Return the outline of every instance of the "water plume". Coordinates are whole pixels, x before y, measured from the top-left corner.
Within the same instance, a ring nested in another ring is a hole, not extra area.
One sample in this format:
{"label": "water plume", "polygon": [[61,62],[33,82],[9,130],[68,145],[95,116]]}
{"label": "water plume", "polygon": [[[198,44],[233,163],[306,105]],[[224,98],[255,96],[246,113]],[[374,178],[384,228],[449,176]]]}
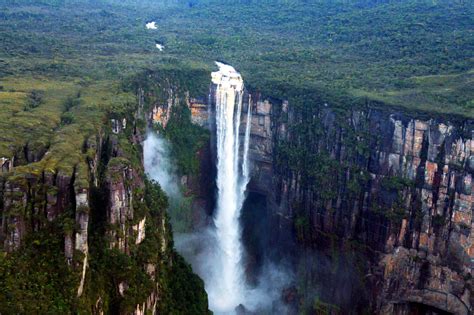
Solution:
{"label": "water plume", "polygon": [[[240,148],[241,142],[240,131],[243,97],[243,81],[241,76],[233,67],[220,63],[216,63],[220,70],[212,73],[212,82],[216,85],[215,92],[217,167],[217,205],[214,220],[218,255],[217,253],[216,271],[208,286],[211,309],[217,312],[226,312],[231,311],[240,304],[244,303],[245,288],[243,267],[242,266],[243,248],[241,240],[240,213],[245,196],[245,188],[248,182],[248,166],[247,159],[249,140],[243,139],[244,154],[240,155]],[[249,138],[251,131],[247,131],[243,138]]]}

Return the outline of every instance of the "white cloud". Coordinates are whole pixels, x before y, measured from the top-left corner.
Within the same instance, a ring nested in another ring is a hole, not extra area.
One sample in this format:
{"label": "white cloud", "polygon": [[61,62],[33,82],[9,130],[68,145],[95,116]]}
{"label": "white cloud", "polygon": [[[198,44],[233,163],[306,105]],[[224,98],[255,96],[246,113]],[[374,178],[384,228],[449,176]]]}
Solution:
{"label": "white cloud", "polygon": [[153,22],[146,23],[146,28],[149,29],[157,29],[156,23],[155,21],[151,21]]}

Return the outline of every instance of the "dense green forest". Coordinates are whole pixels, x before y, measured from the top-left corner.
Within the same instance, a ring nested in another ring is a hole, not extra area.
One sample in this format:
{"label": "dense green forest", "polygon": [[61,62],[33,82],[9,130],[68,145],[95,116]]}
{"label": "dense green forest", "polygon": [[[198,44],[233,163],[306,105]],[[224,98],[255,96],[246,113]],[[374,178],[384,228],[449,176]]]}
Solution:
{"label": "dense green forest", "polygon": [[[0,2],[0,74],[2,81],[15,76],[45,76],[79,78],[81,84],[86,85],[98,80],[122,79],[138,70],[165,67],[196,67],[211,70],[213,60],[222,60],[232,64],[242,72],[248,85],[269,95],[290,99],[310,105],[322,100],[332,102],[339,106],[348,106],[372,100],[388,105],[396,105],[412,109],[473,116],[474,8],[473,1],[450,0],[446,1],[408,0],[390,1],[359,0],[347,1],[224,1],[202,0],[174,1],[120,1],[12,0]],[[157,30],[146,30],[144,24],[149,21],[156,21]],[[161,53],[155,46],[156,41],[166,46]]]}

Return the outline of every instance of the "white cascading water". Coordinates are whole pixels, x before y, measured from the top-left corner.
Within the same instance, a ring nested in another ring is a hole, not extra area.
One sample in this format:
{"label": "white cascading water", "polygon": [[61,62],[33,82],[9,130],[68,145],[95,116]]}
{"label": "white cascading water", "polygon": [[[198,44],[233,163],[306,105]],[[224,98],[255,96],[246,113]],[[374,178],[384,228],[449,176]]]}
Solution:
{"label": "white cascading water", "polygon": [[[209,295],[210,307],[213,311],[223,313],[232,312],[238,305],[244,303],[245,290],[244,273],[242,265],[243,248],[241,241],[241,230],[239,221],[240,213],[245,197],[245,191],[249,175],[247,159],[251,124],[247,123],[243,143],[243,155],[239,155],[241,140],[239,134],[241,118],[243,95],[243,81],[241,75],[231,66],[216,62],[220,70],[212,73],[212,81],[216,86],[215,96],[216,114],[217,162],[217,186],[218,190],[216,214],[214,220],[216,228],[217,254],[218,259],[212,282],[207,285]],[[247,122],[251,119],[250,104],[247,114]]]}
{"label": "white cascading water", "polygon": [[[208,248],[196,257],[193,267],[200,275],[204,279],[209,298],[210,309],[217,314],[227,314],[234,313],[235,308],[240,304],[254,304],[259,303],[250,301],[256,296],[255,291],[249,290],[245,284],[245,277],[242,264],[243,248],[241,241],[241,229],[239,220],[241,209],[245,200],[245,192],[249,179],[249,166],[248,159],[252,114],[249,99],[245,122],[245,132],[240,136],[241,119],[243,108],[243,81],[241,76],[233,67],[220,63],[216,63],[220,70],[212,73],[212,82],[216,85],[215,96],[217,164],[217,186],[218,190],[216,210],[214,220],[216,231],[207,230],[195,235],[187,235],[189,242],[177,248],[188,257],[196,253],[186,254],[188,247],[199,248],[202,243],[206,244]],[[178,186],[173,164],[169,157],[169,149],[167,141],[150,131],[144,144],[144,159],[146,172],[150,178],[157,180],[171,199],[176,201],[182,197]],[[176,238],[183,240],[183,235]]]}
{"label": "white cascading water", "polygon": [[[244,146],[242,166],[242,183],[241,187],[242,191],[240,194],[243,198],[245,195],[245,190],[250,178],[249,174],[248,153],[250,141],[251,121],[252,117],[251,104],[251,98],[249,95],[249,100],[248,104],[246,122],[246,126],[244,138]],[[242,205],[244,200],[245,199],[242,199]]]}

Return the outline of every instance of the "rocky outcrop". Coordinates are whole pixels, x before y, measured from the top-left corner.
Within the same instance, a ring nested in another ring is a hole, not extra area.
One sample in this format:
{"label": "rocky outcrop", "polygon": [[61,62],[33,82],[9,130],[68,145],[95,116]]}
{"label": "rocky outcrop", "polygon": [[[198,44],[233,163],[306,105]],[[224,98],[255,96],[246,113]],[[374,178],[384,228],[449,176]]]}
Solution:
{"label": "rocky outcrop", "polygon": [[136,181],[139,177],[135,170],[129,165],[123,163],[119,160],[112,160],[107,171],[106,181],[107,189],[109,192],[109,197],[107,211],[107,223],[112,227],[108,230],[109,244],[110,248],[116,248],[123,252],[129,253],[131,245],[135,245],[139,233],[144,234],[143,228],[139,231],[139,222],[145,218],[139,218],[140,221],[135,225],[131,222],[135,221],[133,193],[132,189],[144,189],[144,184],[140,181]]}
{"label": "rocky outcrop", "polygon": [[207,102],[203,99],[190,98],[188,97],[186,102],[191,112],[191,118],[193,123],[202,127],[207,128],[208,128],[209,118],[209,109],[207,105]]}
{"label": "rocky outcrop", "polygon": [[175,102],[179,102],[179,100],[175,98],[171,95],[165,104],[155,104],[151,112],[150,116],[150,120],[151,120],[156,123],[158,123],[164,128],[166,128],[169,119],[172,111],[173,106]]}
{"label": "rocky outcrop", "polygon": [[[55,220],[58,216],[66,211],[71,203],[76,203],[75,199],[75,195],[71,190],[74,186],[75,170],[72,170],[72,174],[68,174],[64,172],[59,172],[56,174],[43,172],[39,174],[32,173],[28,176],[21,176],[17,177],[13,176],[3,178],[2,201],[2,227],[0,234],[4,241],[3,248],[9,251],[16,250],[21,244],[26,234],[32,231],[37,231],[43,227],[46,223]],[[41,217],[45,219],[45,223],[40,220]]]}
{"label": "rocky outcrop", "polygon": [[156,124],[165,129],[171,116],[173,109],[179,106],[180,102],[183,101],[189,109],[191,113],[191,119],[193,123],[202,127],[207,128],[209,127],[209,108],[206,101],[202,98],[191,98],[188,92],[183,93],[182,98],[179,97],[179,93],[172,88],[170,88],[163,92],[167,95],[166,101],[161,101],[159,100],[153,103],[150,111],[148,115],[148,121],[152,123]]}
{"label": "rocky outcrop", "polygon": [[442,264],[439,256],[431,255],[426,256],[423,252],[418,251],[414,249],[409,250],[403,247],[398,247],[390,254],[385,255],[381,261],[381,265],[384,270],[384,279],[383,290],[384,294],[382,306],[380,312],[384,314],[410,314],[413,310],[413,305],[422,305],[454,314],[470,314],[471,296],[470,287],[466,287],[466,279],[457,272]]}
{"label": "rocky outcrop", "polygon": [[[189,92],[172,85],[166,84],[159,91],[164,94],[160,97],[151,92],[147,95],[151,100],[149,106],[147,117],[149,128],[162,132],[166,135],[166,129],[173,114],[179,116],[186,123],[193,124],[200,127],[200,131],[211,128],[212,113],[206,99],[202,97],[198,98],[192,97]],[[190,208],[190,222],[189,227],[196,229],[205,225],[211,221],[209,215],[213,212],[214,196],[211,192],[214,188],[215,172],[213,161],[213,153],[211,149],[211,139],[206,139],[205,143],[201,143],[195,150],[196,158],[199,162],[195,170],[187,173],[177,169],[179,180],[180,188],[183,188],[183,194],[190,202],[186,207]],[[186,114],[182,116],[182,109],[189,110],[189,120]],[[197,135],[191,135],[194,142]],[[192,150],[190,146],[187,150]]]}

